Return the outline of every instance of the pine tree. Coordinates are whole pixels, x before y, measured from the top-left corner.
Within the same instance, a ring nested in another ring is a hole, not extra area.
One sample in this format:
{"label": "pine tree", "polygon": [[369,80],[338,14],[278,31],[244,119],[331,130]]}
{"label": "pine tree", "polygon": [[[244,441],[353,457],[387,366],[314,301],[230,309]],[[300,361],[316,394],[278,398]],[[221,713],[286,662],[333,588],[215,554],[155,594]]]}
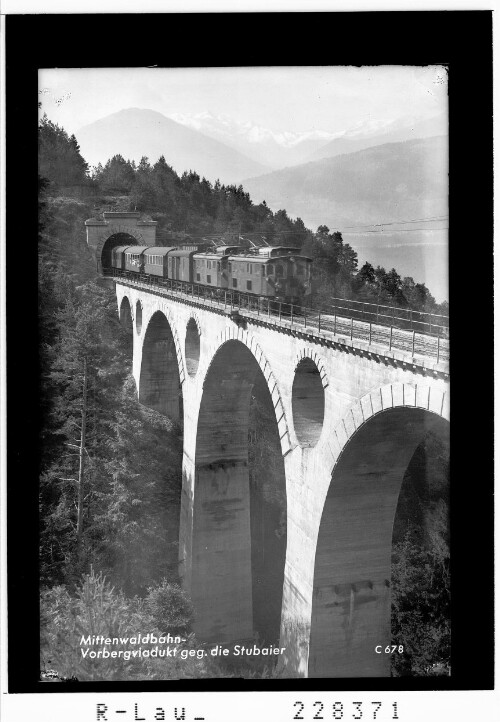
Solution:
{"label": "pine tree", "polygon": [[39,144],[39,175],[58,186],[89,184],[89,166],[82,157],[78,143],[74,135],[69,137],[65,130],[49,120],[45,113],[39,124],[38,134]]}

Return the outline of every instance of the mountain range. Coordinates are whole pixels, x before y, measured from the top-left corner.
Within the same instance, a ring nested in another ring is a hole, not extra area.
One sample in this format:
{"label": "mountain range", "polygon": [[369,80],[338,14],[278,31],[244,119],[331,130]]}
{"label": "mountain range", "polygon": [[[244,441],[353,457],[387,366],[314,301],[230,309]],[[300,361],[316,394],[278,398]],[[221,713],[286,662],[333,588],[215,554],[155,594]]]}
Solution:
{"label": "mountain range", "polygon": [[218,178],[223,183],[238,183],[245,178],[323,158],[349,153],[390,142],[400,142],[416,138],[447,134],[447,119],[443,114],[429,119],[406,117],[393,121],[373,119],[363,120],[340,132],[332,132],[315,128],[302,131],[274,130],[255,123],[250,120],[240,121],[223,114],[215,115],[207,111],[196,113],[173,113],[168,117],[154,110],[130,108],[112,114],[80,128],[76,133],[83,155],[90,164],[104,163],[115,153],[137,162],[145,155],[154,163],[162,154],[178,173],[193,169],[213,182]]}
{"label": "mountain range", "polygon": [[314,129],[300,132],[278,131],[258,125],[252,121],[239,121],[223,114],[215,115],[206,111],[197,114],[176,113],[169,116],[176,121],[228,145],[270,167],[276,169],[307,161],[313,153],[335,138],[335,134],[327,131]]}
{"label": "mountain range", "polygon": [[300,216],[306,224],[314,228],[323,223],[341,229],[346,226],[431,217],[447,213],[448,200],[447,161],[447,139],[444,135],[395,143],[378,145],[352,153],[335,156],[284,169],[244,180],[243,185],[257,204],[263,200],[273,209],[284,208],[293,216]]}
{"label": "mountain range", "polygon": [[179,174],[192,169],[212,182],[218,179],[225,184],[238,183],[245,177],[258,175],[269,170],[269,166],[258,162],[223,143],[177,122],[155,111],[135,108],[130,108],[114,113],[85,126],[76,132],[76,136],[83,156],[91,166],[104,163],[114,155],[119,154],[126,159],[138,161],[145,155],[153,164],[162,154],[170,166]]}
{"label": "mountain range", "polygon": [[312,153],[308,160],[312,161],[344,154],[352,153],[369,148],[385,144],[438,136],[445,136],[448,132],[448,121],[445,113],[429,118],[410,118],[406,117],[389,122],[373,120],[359,122],[351,128],[322,146]]}

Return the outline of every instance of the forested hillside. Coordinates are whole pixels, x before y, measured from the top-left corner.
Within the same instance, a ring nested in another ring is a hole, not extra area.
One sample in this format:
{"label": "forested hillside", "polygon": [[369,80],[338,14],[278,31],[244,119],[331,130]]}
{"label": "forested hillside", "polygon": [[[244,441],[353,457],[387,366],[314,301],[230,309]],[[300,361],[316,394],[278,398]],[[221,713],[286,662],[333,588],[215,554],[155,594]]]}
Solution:
{"label": "forested hillside", "polygon": [[[321,225],[314,234],[299,220],[291,220],[284,209],[273,214],[265,203],[255,206],[243,188],[209,183],[194,172],[178,176],[163,157],[151,167],[146,158],[137,166],[116,155],[90,176],[76,140],[44,117],[40,123],[39,292],[40,401],[43,421],[40,431],[40,562],[42,597],[42,668],[53,667],[61,677],[130,679],[228,675],[228,671],[197,657],[184,666],[164,660],[103,666],[79,657],[79,638],[91,618],[97,634],[172,630],[176,624],[187,638],[186,648],[194,648],[196,641],[190,634],[193,612],[184,593],[179,589],[177,567],[183,427],[139,404],[131,371],[131,340],[119,323],[113,291],[99,283],[85,239],[84,220],[106,209],[137,209],[158,221],[160,234],[217,235],[222,238],[253,234],[275,244],[298,244],[315,259],[317,301],[322,304],[333,294],[431,310],[437,308],[427,288],[367,263],[358,271],[356,254],[340,235]],[[417,451],[405,479],[395,531],[393,634],[408,641],[411,651],[394,670],[395,674],[435,674],[434,663],[449,664],[449,546],[447,516],[448,475],[446,450],[430,437]],[[257,389],[252,402],[249,442],[253,514],[265,514],[270,521],[277,570],[286,550],[286,502],[281,467],[271,462],[278,449],[274,416]],[[80,187],[79,197],[71,197],[60,192],[67,185]],[[267,594],[265,572],[261,587],[254,593]],[[262,564],[253,553],[252,566]],[[266,471],[266,483],[258,483]],[[425,638],[419,648],[415,640]]]}

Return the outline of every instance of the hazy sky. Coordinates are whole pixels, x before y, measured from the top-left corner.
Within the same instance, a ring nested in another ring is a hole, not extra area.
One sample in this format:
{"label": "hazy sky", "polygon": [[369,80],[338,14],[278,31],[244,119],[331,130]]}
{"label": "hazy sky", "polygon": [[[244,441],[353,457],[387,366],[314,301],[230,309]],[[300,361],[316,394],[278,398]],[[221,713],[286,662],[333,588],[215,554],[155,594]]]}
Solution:
{"label": "hazy sky", "polygon": [[70,133],[95,120],[125,108],[135,107],[155,110],[164,114],[209,112],[228,115],[237,120],[250,121],[271,129],[297,131],[316,129],[338,132],[371,120],[396,120],[405,116],[430,117],[447,110],[447,72],[440,66],[417,67],[407,66],[368,66],[362,67],[328,67],[210,68],[44,69],[39,72],[39,94],[43,112]]}

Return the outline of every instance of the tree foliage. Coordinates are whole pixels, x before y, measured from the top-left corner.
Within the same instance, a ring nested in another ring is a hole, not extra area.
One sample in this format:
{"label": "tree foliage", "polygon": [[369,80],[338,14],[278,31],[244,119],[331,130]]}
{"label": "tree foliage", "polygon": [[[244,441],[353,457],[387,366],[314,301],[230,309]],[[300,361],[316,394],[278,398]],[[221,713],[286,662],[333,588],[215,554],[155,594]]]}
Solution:
{"label": "tree foliage", "polygon": [[78,143],[74,135],[69,136],[64,129],[55,124],[44,114],[39,124],[38,140],[39,144],[39,175],[60,186],[89,184],[88,165],[81,154]]}
{"label": "tree foliage", "polygon": [[95,168],[92,175],[94,180],[103,192],[113,194],[121,194],[128,193],[131,189],[135,179],[135,164],[124,159],[121,155],[117,154],[107,161],[104,167],[100,164]]}
{"label": "tree foliage", "polygon": [[[199,678],[228,676],[211,657],[197,655],[181,657],[182,652],[201,648],[191,633],[185,641],[175,645],[151,643],[139,644],[131,643],[131,639],[153,634],[158,640],[162,633],[148,607],[149,598],[164,594],[171,588],[173,595],[179,597],[176,587],[171,587],[164,579],[160,587],[151,589],[149,597],[145,600],[138,597],[128,598],[118,589],[112,586],[103,574],[92,570],[81,578],[73,591],[69,591],[64,585],[41,590],[41,668],[44,679],[50,670],[60,678],[75,679],[80,682],[97,680],[128,681],[133,680]],[[164,650],[169,646],[178,650],[175,656],[135,656],[131,653],[138,650]],[[81,644],[93,635],[104,638],[119,640],[118,644]],[[103,650],[118,653],[114,656],[102,657]],[[82,651],[92,651],[93,655],[83,656]],[[169,633],[174,636],[173,629],[167,629]],[[99,657],[93,656],[99,651]]]}
{"label": "tree foliage", "polygon": [[[93,563],[96,568],[103,570],[128,593],[143,592],[150,581],[166,573],[176,560],[177,521],[180,493],[181,445],[177,429],[172,422],[159,414],[138,404],[135,392],[135,384],[128,373],[130,363],[120,346],[121,333],[107,293],[87,283],[73,294],[56,314],[59,333],[48,357],[50,364],[48,372],[52,403],[46,426],[47,455],[41,477],[41,514],[43,521],[41,533],[42,577],[56,581],[75,579]],[[88,391],[85,452],[83,558],[76,557],[76,501],[78,490],[78,446],[82,435],[83,360],[86,364]],[[159,449],[152,458],[150,451],[153,447]]]}
{"label": "tree foliage", "polygon": [[177,584],[172,584],[166,578],[156,587],[149,588],[145,603],[146,608],[150,613],[157,627],[165,634],[169,633],[173,636],[186,636],[190,633],[194,616],[193,606],[186,592]]}
{"label": "tree foliage", "polygon": [[[57,205],[58,222],[52,217],[54,206],[47,203],[40,258],[39,287],[42,427],[41,432],[40,533],[41,577],[44,584],[74,583],[91,563],[129,594],[144,593],[152,581],[176,573],[177,558],[178,514],[180,498],[182,443],[177,426],[156,412],[138,404],[131,369],[127,332],[120,326],[116,312],[116,301],[108,289],[86,280],[86,266],[73,264],[73,255],[62,244],[69,243],[78,258],[78,249],[85,250],[85,240],[74,229],[82,223],[80,212],[74,214],[72,204]],[[82,425],[84,359],[86,364],[88,403],[85,425],[86,441],[85,456],[83,526],[83,556],[79,559],[76,551],[79,453]]]}
{"label": "tree foliage", "polygon": [[406,308],[421,312],[439,313],[448,314],[447,303],[437,304],[426,285],[422,283],[416,283],[412,277],[406,277],[402,278],[394,268],[387,271],[384,267],[378,266],[375,269],[371,263],[366,262],[352,278],[352,288],[354,295],[357,300],[384,305]]}
{"label": "tree foliage", "polygon": [[450,666],[451,615],[449,501],[449,453],[448,442],[429,432],[414,454],[404,478],[399,500],[393,532],[391,629],[394,644],[403,645],[405,653],[392,656],[393,676],[423,676],[449,674]]}
{"label": "tree foliage", "polygon": [[411,528],[403,540],[394,547],[392,570],[392,591],[393,597],[391,625],[392,638],[405,648],[403,654],[393,656],[393,674],[397,676],[423,676],[449,674],[451,629],[450,624],[450,581],[449,556],[443,553],[436,547],[424,548],[417,542]]}

